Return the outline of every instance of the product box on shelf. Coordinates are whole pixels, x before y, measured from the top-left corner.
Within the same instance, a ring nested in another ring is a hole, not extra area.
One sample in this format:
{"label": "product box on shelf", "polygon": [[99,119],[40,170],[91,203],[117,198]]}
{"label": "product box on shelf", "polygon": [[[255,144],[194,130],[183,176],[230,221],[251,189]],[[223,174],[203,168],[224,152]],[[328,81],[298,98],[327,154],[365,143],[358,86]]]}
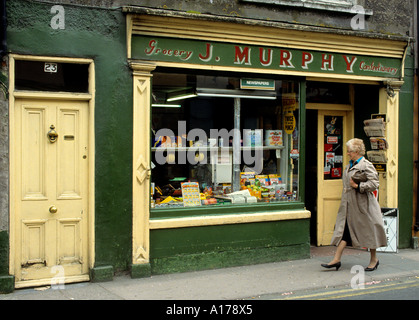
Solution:
{"label": "product box on shelf", "polygon": [[265,135],[264,140],[265,146],[283,146],[283,141],[282,130],[265,130]]}
{"label": "product box on shelf", "polygon": [[258,129],[254,130],[244,130],[243,135],[244,135],[243,140],[243,146],[248,147],[262,146],[262,131],[261,129]]}

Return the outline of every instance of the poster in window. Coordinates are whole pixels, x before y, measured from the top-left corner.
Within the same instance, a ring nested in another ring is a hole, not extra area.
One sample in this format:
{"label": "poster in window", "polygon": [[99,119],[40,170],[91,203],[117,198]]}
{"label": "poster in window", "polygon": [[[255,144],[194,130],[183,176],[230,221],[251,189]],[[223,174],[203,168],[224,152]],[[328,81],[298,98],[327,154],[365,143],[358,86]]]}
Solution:
{"label": "poster in window", "polygon": [[188,207],[201,206],[201,202],[198,182],[186,182],[181,184],[182,191],[183,203],[184,207]]}
{"label": "poster in window", "polygon": [[336,168],[332,168],[331,171],[331,177],[334,178],[341,178],[342,174],[342,168],[340,167]]}
{"label": "poster in window", "polygon": [[341,179],[342,174],[343,156],[343,146],[344,144],[342,135],[343,129],[343,116],[330,116],[326,115],[324,118],[324,176],[324,180],[333,179]]}

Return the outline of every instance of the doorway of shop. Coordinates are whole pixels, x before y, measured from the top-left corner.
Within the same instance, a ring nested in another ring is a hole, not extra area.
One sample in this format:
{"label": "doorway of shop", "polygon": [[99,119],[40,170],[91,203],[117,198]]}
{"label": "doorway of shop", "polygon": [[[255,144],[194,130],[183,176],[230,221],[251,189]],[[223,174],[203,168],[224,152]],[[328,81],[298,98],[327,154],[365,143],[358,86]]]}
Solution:
{"label": "doorway of shop", "polygon": [[349,110],[328,110],[319,105],[319,109],[307,110],[307,149],[306,172],[306,200],[307,208],[312,212],[311,225],[311,242],[318,246],[329,245],[333,234],[335,222],[340,203],[342,188],[343,185],[342,180],[344,165],[347,161],[346,147],[345,143],[353,135],[351,134],[352,122],[351,118],[352,112]]}
{"label": "doorway of shop", "polygon": [[307,115],[306,130],[306,151],[305,172],[306,176],[305,191],[305,195],[306,208],[311,212],[310,227],[310,240],[312,245],[317,245],[317,146],[317,110],[307,110],[306,115]]}
{"label": "doorway of shop", "polygon": [[88,161],[89,155],[88,145],[89,141],[88,102],[53,99],[16,99],[15,104],[13,129],[14,137],[14,161],[13,190],[14,198],[12,251],[14,255],[12,262],[17,287],[23,287],[50,284],[57,279],[61,282],[89,281],[88,231],[89,221],[88,185],[89,169]]}

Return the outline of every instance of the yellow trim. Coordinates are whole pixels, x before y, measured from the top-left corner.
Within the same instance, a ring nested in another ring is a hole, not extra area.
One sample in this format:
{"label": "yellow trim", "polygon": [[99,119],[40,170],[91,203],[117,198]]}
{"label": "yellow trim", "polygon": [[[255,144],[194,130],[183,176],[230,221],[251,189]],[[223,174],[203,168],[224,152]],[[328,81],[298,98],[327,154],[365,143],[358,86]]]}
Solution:
{"label": "yellow trim", "polygon": [[93,94],[79,93],[57,92],[45,92],[25,91],[14,91],[13,95],[16,98],[39,99],[48,99],[46,100],[53,99],[78,100],[85,101],[90,100],[93,98]]}
{"label": "yellow trim", "polygon": [[[95,171],[95,121],[94,117],[95,113],[95,67],[93,59],[40,56],[22,55],[16,54],[9,54],[9,132],[12,133],[17,129],[14,128],[15,118],[15,98],[33,98],[73,100],[87,101],[89,106],[89,178],[89,196],[88,200],[89,204],[88,228],[89,232],[88,237],[88,250],[89,268],[93,268],[95,259],[95,193],[94,175]],[[61,92],[47,92],[15,91],[15,60],[26,60],[85,64],[89,64],[89,93],[85,94]],[[16,250],[15,235],[16,222],[14,213],[16,209],[15,206],[15,188],[20,187],[15,185],[14,179],[10,178],[9,199],[9,243],[10,247],[9,254],[9,272],[13,275],[15,271],[15,254]],[[15,151],[15,147],[14,134],[9,134],[9,177],[14,177],[16,169],[14,160],[18,156]],[[34,282],[30,281],[16,282],[15,286],[16,288],[35,285],[36,282],[41,284],[42,280],[38,280]],[[89,280],[89,274],[68,278],[69,282]]]}
{"label": "yellow trim", "polygon": [[126,33],[127,51],[127,58],[130,59],[131,57],[131,44],[132,32],[133,22],[132,15],[127,15],[126,28]]}
{"label": "yellow trim", "polygon": [[[39,280],[31,280],[18,282],[15,284],[15,288],[18,289],[31,287],[46,286],[51,286],[51,279],[43,279]],[[66,284],[80,282],[90,281],[90,279],[89,275],[82,275],[78,276],[64,277],[64,283]],[[58,282],[57,285],[61,285]]]}
{"label": "yellow trim", "polygon": [[150,242],[149,235],[149,217],[150,195],[150,184],[149,180],[151,172],[150,165],[150,130],[151,84],[152,73],[150,72],[154,70],[154,65],[146,64],[138,64],[134,66],[130,66],[134,69],[133,76],[133,148],[132,189],[132,264],[145,264],[149,263]]}
{"label": "yellow trim", "polygon": [[[132,28],[132,35],[145,35],[169,37],[177,38],[240,43],[252,45],[271,46],[300,49],[368,55],[397,58],[403,58],[406,46],[406,41],[401,41],[349,35],[336,34],[306,30],[295,30],[279,26],[273,23],[272,26],[249,24],[234,23],[232,22],[208,21],[201,19],[146,15],[128,14]],[[131,49],[131,38],[128,38],[127,48]]]}
{"label": "yellow trim", "polygon": [[[318,180],[316,188],[317,188],[317,246],[329,245],[333,232],[330,222],[331,220],[335,221],[335,216],[332,220],[330,217],[337,214],[336,210],[327,211],[325,207],[325,201],[334,201],[336,206],[340,201],[342,186],[342,180],[324,180],[324,170],[325,156],[323,147],[318,149],[317,156],[317,163],[318,161],[317,172]],[[319,110],[318,115],[316,120],[318,124],[317,141],[319,145],[323,145],[324,137],[324,116],[342,116],[344,120],[344,129],[342,133],[343,137],[343,164],[342,171],[348,161],[348,157],[346,151],[346,142],[354,136],[354,108],[353,104],[354,98],[354,91],[352,86],[350,92],[350,97],[351,105],[328,104],[314,103],[309,104],[310,109],[315,109]]]}
{"label": "yellow trim", "polygon": [[[397,38],[387,39],[370,36],[361,36],[349,34],[330,33],[319,30],[315,31],[303,26],[297,26],[293,29],[285,24],[272,22],[259,22],[244,19],[235,22],[229,21],[215,21],[206,15],[196,16],[192,14],[182,17],[170,16],[174,13],[165,13],[161,15],[132,13],[126,7],[127,17],[127,57],[131,60],[131,41],[133,35],[143,35],[187,39],[224,42],[297,49],[322,51],[373,56],[402,59],[402,69],[403,71],[408,43],[408,39]],[[157,62],[153,65],[160,67],[169,67],[216,71],[245,72],[263,74],[273,74],[291,76],[305,76],[314,81],[331,81],[376,84],[388,78],[358,76],[354,75],[326,74],[322,73],[286,70],[267,70],[251,68],[212,66],[166,62]],[[133,65],[144,62],[132,60]]]}
{"label": "yellow trim", "polygon": [[[267,22],[262,25],[255,22],[244,21],[240,23],[221,21],[215,21],[191,15],[187,17],[174,17],[169,15],[138,14],[127,12],[127,55],[130,65],[133,70],[133,79],[135,84],[140,79],[149,85],[147,78],[151,76],[151,72],[157,67],[236,72],[243,72],[259,74],[269,74],[306,77],[308,81],[325,81],[355,84],[372,84],[377,85],[389,79],[382,77],[377,77],[284,70],[265,70],[261,69],[225,66],[214,66],[169,62],[153,62],[131,59],[131,41],[133,35],[141,35],[247,44],[254,45],[322,51],[402,59],[403,69],[405,61],[407,40],[399,39],[387,39],[313,31],[301,26],[298,31],[286,28],[277,23],[271,25]],[[148,234],[150,229],[176,228],[215,225],[310,218],[310,212],[306,210],[296,211],[285,211],[229,215],[149,220],[148,213],[148,202],[149,192],[139,186],[138,179],[139,172],[144,172],[147,168],[136,169],[136,164],[141,163],[138,151],[133,153],[134,164],[133,175],[133,221],[142,221],[143,225],[133,224],[133,254],[139,248],[138,252],[133,255],[133,263],[148,263],[148,241],[141,238]],[[326,104],[315,104],[307,103],[306,109],[331,110],[346,112],[348,127],[345,133],[346,141],[354,135],[354,114],[353,110],[354,96],[354,89],[351,85],[351,103],[346,105]],[[136,111],[140,106],[148,108],[147,99],[144,95],[138,93],[134,84],[134,129],[149,118],[137,119]],[[147,157],[148,136],[138,137],[135,133],[133,139],[134,149],[142,150]],[[141,209],[136,203],[144,200],[146,207]]]}
{"label": "yellow trim", "polygon": [[149,190],[149,153],[150,147],[148,138],[150,130],[149,126],[150,120],[150,96],[152,72],[155,68],[156,64],[144,62],[137,62],[131,61],[130,66],[133,70],[133,172],[132,176],[133,190],[133,208],[132,243],[133,249],[132,264],[144,264],[149,263],[149,251],[150,247],[149,233],[150,229],[175,228],[214,225],[245,223],[310,218],[311,213],[306,210],[282,211],[242,214],[234,214],[166,219],[156,219],[150,220],[149,213],[149,199],[150,195]]}
{"label": "yellow trim", "polygon": [[315,110],[324,110],[343,111],[351,111],[353,110],[353,106],[349,104],[337,104],[315,103],[306,103],[306,109]]}
{"label": "yellow trim", "polygon": [[195,227],[215,225],[235,224],[248,223],[277,221],[299,219],[307,219],[311,217],[310,211],[306,210],[294,210],[292,211],[281,211],[244,214],[235,214],[219,215],[200,217],[191,217],[167,219],[156,219],[150,220],[150,229],[163,229],[172,228]]}
{"label": "yellow trim", "polygon": [[[359,80],[353,79],[342,79],[339,81],[340,83],[359,84],[379,85],[382,83],[375,78],[373,79],[376,81],[370,81],[364,79],[364,78],[362,79],[357,79]],[[336,79],[324,77],[325,78],[320,78],[307,76],[306,81],[326,82],[336,82]]]}
{"label": "yellow trim", "polygon": [[94,266],[95,262],[95,97],[96,87],[95,78],[96,80],[95,71],[95,64],[94,60],[90,60],[89,71],[89,77],[88,81],[89,85],[89,93],[91,94],[91,98],[89,101],[89,146],[90,150],[89,155],[89,200],[89,228],[88,226],[89,234],[89,266],[91,270]]}
{"label": "yellow trim", "polygon": [[[275,300],[300,300],[304,299],[315,300],[329,300],[346,298],[363,295],[369,295],[375,293],[380,293],[390,291],[400,290],[419,286],[418,280],[413,280],[409,281],[402,283],[398,281],[393,283],[385,283],[381,285],[376,285],[357,289],[351,288],[346,288],[338,290],[328,290],[325,292],[318,292],[306,294],[289,296]],[[365,283],[360,283],[360,285],[365,285]]]}
{"label": "yellow trim", "polygon": [[16,60],[28,60],[35,61],[56,62],[68,63],[85,64],[89,64],[93,62],[93,59],[79,58],[55,57],[49,56],[38,56],[26,55],[14,54],[10,54],[10,57]]}
{"label": "yellow trim", "polygon": [[130,64],[133,68],[137,65],[147,65],[157,67],[178,68],[200,70],[219,71],[238,72],[242,72],[262,74],[280,75],[287,76],[292,76],[309,77],[311,81],[323,81],[324,79],[328,79],[328,81],[335,81],[353,83],[376,84],[389,79],[385,78],[366,76],[348,75],[340,74],[328,74],[316,72],[310,72],[286,70],[269,70],[253,68],[234,67],[226,66],[210,66],[204,65],[169,62],[162,62],[160,61],[152,62],[140,60],[130,60]]}
{"label": "yellow trim", "polygon": [[386,114],[386,120],[385,135],[389,145],[389,147],[386,151],[387,159],[387,169],[386,173],[380,175],[379,202],[382,207],[398,208],[398,170],[399,162],[398,164],[399,152],[399,115],[400,103],[399,99],[400,93],[400,88],[403,82],[399,81],[392,81],[394,82],[384,83],[393,87],[394,91],[394,97],[389,96],[385,87],[380,89],[379,94],[379,112]]}
{"label": "yellow trim", "polygon": [[15,270],[15,253],[16,249],[15,242],[15,214],[10,214],[16,212],[15,205],[15,194],[14,179],[10,178],[15,176],[15,163],[14,159],[18,156],[15,156],[15,146],[14,135],[10,133],[14,132],[15,114],[14,109],[15,100],[13,96],[15,79],[14,75],[15,65],[15,60],[12,54],[9,59],[9,247],[10,245],[9,254],[9,273],[14,276]]}

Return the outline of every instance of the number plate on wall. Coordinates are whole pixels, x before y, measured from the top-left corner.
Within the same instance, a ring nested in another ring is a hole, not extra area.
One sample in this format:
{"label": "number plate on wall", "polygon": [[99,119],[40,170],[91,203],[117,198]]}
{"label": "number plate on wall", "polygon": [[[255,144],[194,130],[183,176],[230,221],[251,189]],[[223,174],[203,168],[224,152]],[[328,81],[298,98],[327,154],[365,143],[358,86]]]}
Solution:
{"label": "number plate on wall", "polygon": [[58,67],[57,63],[45,63],[44,66],[44,72],[55,73],[57,72],[58,68]]}

